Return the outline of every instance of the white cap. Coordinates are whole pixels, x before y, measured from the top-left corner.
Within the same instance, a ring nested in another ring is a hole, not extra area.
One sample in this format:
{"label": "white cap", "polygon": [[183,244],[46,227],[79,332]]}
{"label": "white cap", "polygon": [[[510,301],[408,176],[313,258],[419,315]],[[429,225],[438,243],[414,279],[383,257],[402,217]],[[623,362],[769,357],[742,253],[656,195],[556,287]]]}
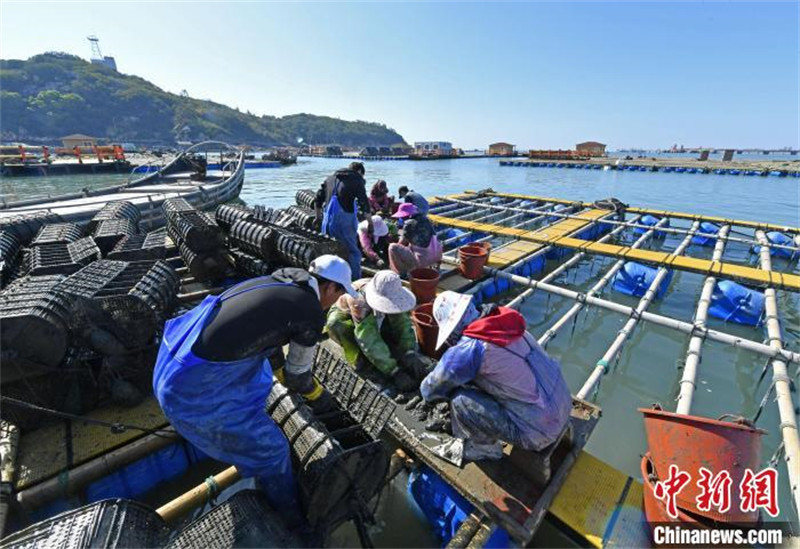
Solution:
{"label": "white cap", "polygon": [[472,295],[462,294],[451,291],[444,291],[436,297],[433,306],[433,315],[439,327],[438,336],[436,346],[437,349],[441,347],[459,324],[472,299]]}
{"label": "white cap", "polygon": [[316,275],[320,277],[337,283],[344,287],[345,291],[352,296],[357,296],[356,292],[351,283],[352,273],[349,264],[343,259],[337,256],[328,254],[330,255],[322,255],[313,260],[308,269],[309,273]]}
{"label": "white cap", "polygon": [[[388,235],[389,231],[388,227],[382,217],[378,215],[373,215],[371,219],[373,227],[373,237],[375,241],[384,236]],[[366,232],[368,229],[368,220],[364,220],[359,223],[358,227],[361,232]]]}
{"label": "white cap", "polygon": [[366,286],[364,291],[367,303],[375,311],[385,314],[395,314],[407,312],[414,308],[417,300],[412,292],[403,287],[402,280],[398,274],[390,270],[382,270],[377,272]]}

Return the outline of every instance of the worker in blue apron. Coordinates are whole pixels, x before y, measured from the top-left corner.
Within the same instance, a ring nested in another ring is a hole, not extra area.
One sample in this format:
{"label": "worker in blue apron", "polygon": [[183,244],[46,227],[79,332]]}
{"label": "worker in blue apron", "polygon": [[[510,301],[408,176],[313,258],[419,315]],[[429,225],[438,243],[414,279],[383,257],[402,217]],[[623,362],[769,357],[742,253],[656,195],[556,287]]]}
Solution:
{"label": "worker in blue apron", "polygon": [[[354,293],[349,265],[339,257],[327,255],[315,259],[309,269],[281,269],[270,276],[251,279],[231,288],[221,295],[206,297],[202,303],[183,315],[167,322],[154,371],[154,393],[166,416],[179,434],[212,458],[236,466],[242,477],[255,477],[274,508],[291,523],[302,521],[287,441],[282,431],[266,412],[266,401],[273,384],[273,363],[283,363],[279,375],[290,390],[300,393],[313,408],[331,397],[310,374],[315,346],[321,337],[327,309],[345,292]],[[282,348],[287,343],[290,350],[284,360]]]}
{"label": "worker in blue apron", "polygon": [[358,216],[359,210],[371,230],[371,212],[366,190],[364,176],[365,170],[363,164],[359,162],[352,162],[347,169],[339,170],[325,180],[317,193],[316,204],[318,211],[322,213],[322,232],[344,244],[348,252],[348,260],[354,279],[359,279],[361,275],[361,250],[359,246],[357,232],[359,220]]}

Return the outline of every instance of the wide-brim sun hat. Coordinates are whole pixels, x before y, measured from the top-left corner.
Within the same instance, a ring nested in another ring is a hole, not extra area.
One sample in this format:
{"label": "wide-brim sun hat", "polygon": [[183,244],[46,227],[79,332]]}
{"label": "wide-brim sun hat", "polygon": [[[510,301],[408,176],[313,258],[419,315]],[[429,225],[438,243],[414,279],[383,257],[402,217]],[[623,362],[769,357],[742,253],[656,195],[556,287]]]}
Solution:
{"label": "wide-brim sun hat", "polygon": [[461,320],[469,305],[472,299],[472,296],[451,291],[445,291],[438,295],[434,301],[433,306],[433,314],[439,328],[436,346],[437,349],[441,347],[450,336]]}
{"label": "wide-brim sun hat", "polygon": [[385,314],[396,314],[408,312],[416,306],[416,299],[413,293],[404,287],[398,274],[390,270],[381,270],[376,273],[371,280],[364,288],[364,294],[368,305],[375,311]]}
{"label": "wide-brim sun hat", "polygon": [[399,219],[412,216],[419,212],[414,204],[409,202],[401,203],[396,213],[391,216]]}
{"label": "wide-brim sun hat", "polygon": [[348,263],[343,259],[335,255],[327,254],[318,257],[312,261],[308,269],[309,273],[313,274],[330,281],[340,284],[349,295],[354,296],[358,296],[352,284],[352,272]]}

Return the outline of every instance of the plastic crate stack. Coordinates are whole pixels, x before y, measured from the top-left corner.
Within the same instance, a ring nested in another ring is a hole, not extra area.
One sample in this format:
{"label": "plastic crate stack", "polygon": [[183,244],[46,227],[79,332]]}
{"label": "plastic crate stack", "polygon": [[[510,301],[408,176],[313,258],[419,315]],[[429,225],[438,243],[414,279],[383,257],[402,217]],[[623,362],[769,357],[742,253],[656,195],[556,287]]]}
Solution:
{"label": "plastic crate stack", "polygon": [[388,471],[389,457],[381,441],[372,436],[343,408],[326,414],[317,419],[301,397],[288,391],[282,384],[275,382],[267,401],[267,411],[283,431],[289,441],[294,459],[301,503],[304,507],[309,524],[323,537],[345,521],[353,519],[360,513],[367,513],[366,503],[378,492]]}
{"label": "plastic crate stack", "polygon": [[171,199],[165,201],[163,205],[164,214],[167,220],[167,233],[178,249],[184,262],[193,276],[200,281],[219,281],[227,275],[232,265],[225,249],[225,236],[221,228],[210,214],[196,210],[183,199]]}

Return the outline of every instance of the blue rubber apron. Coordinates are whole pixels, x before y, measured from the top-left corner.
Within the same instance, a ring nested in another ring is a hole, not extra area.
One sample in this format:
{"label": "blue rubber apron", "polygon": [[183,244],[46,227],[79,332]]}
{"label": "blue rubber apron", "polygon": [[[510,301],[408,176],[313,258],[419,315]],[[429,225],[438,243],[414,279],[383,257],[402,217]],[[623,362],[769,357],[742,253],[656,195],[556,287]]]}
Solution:
{"label": "blue rubber apron", "polygon": [[[337,179],[330,199],[323,213],[322,230],[323,234],[334,237],[336,236],[335,223],[335,218],[341,215],[350,215],[343,210],[338,198],[338,192],[341,186],[341,182]],[[354,230],[357,230],[358,225],[357,210],[357,201],[354,197],[353,204],[352,220]]]}
{"label": "blue rubber apron", "polygon": [[257,477],[274,509],[290,518],[299,512],[288,443],[283,433],[265,410],[267,397],[272,389],[272,370],[266,353],[234,361],[216,362],[203,359],[191,352],[208,319],[219,304],[228,299],[258,289],[292,284],[269,282],[241,290],[205,298],[202,303],[183,315],[167,322],[154,371],[153,386],[155,395],[169,421],[182,436],[212,458],[235,466],[243,477]]}

